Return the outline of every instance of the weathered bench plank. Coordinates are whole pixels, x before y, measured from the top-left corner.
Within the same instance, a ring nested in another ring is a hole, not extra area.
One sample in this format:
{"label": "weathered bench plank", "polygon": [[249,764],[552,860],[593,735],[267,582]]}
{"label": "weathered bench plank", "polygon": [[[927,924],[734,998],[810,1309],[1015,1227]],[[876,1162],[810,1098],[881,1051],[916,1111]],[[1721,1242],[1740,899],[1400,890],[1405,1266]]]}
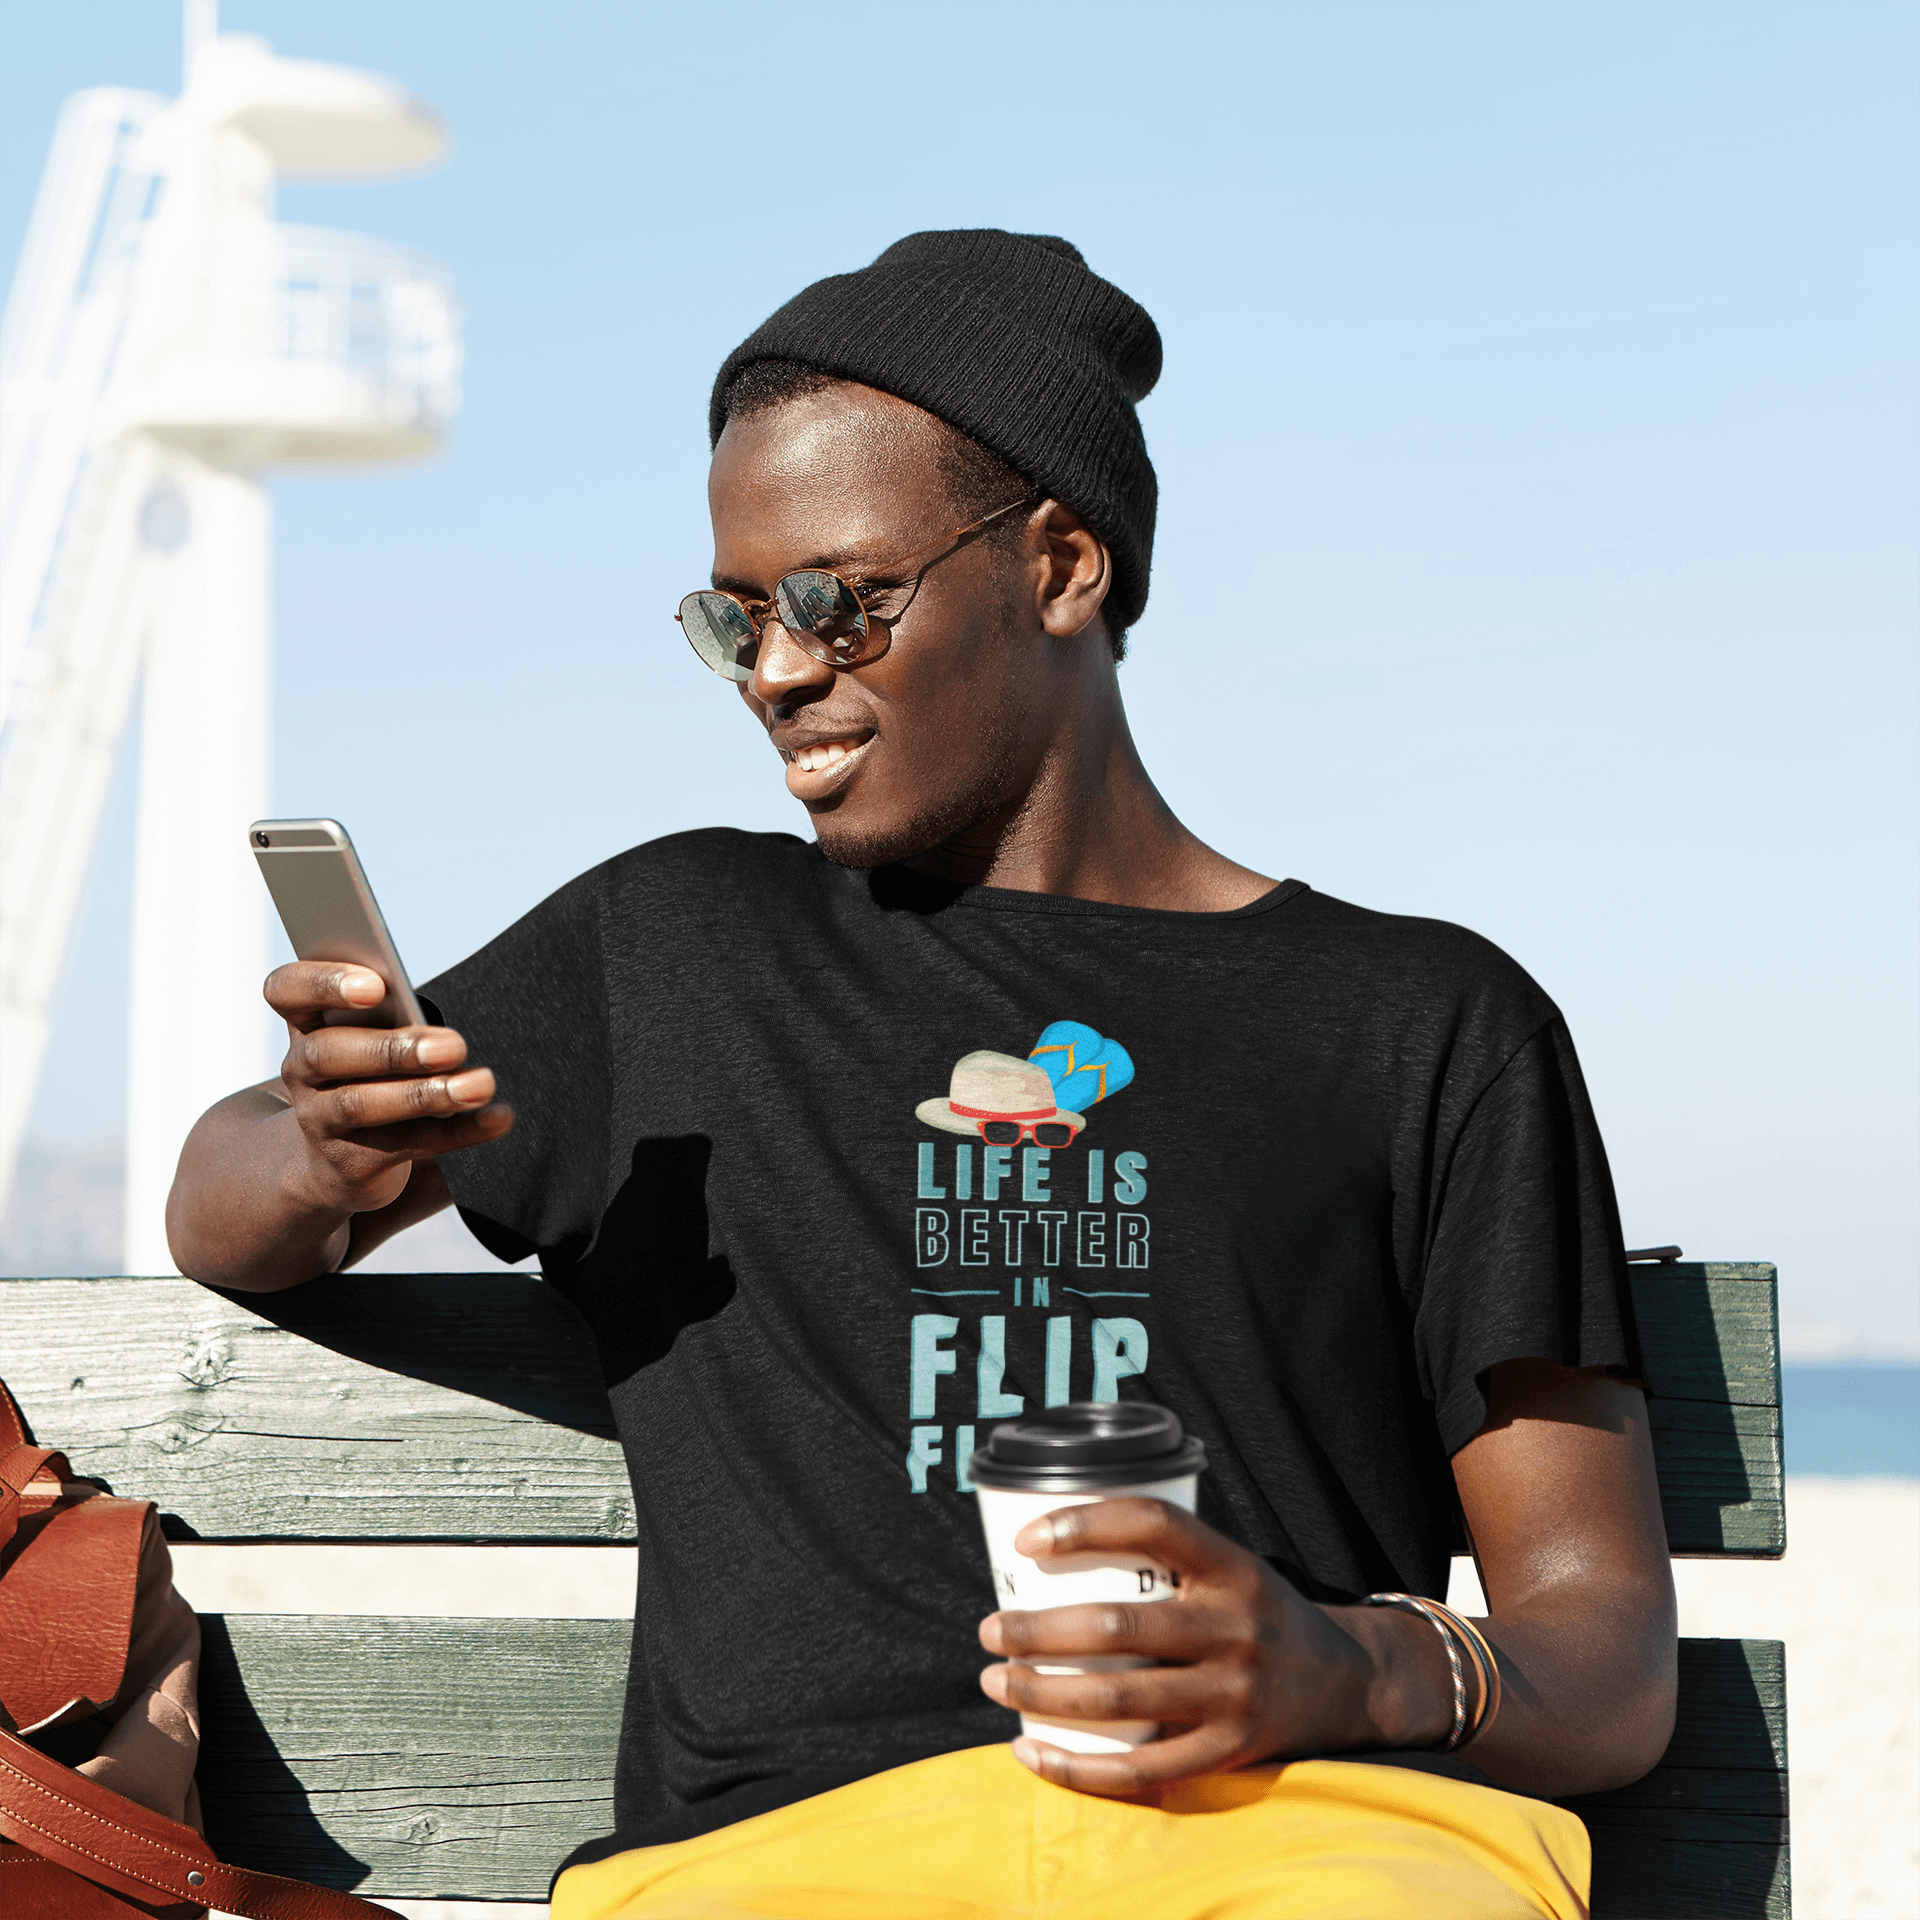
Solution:
{"label": "weathered bench plank", "polygon": [[1740,1920],[1747,1916],[1786,1920],[1790,1912],[1786,1711],[1784,1648],[1778,1641],[1681,1640],[1679,1709],[1675,1734],[1658,1769],[1628,1788],[1566,1801],[1585,1821],[1594,1842],[1594,1912],[1595,1920]]}
{"label": "weathered bench plank", "polygon": [[1780,1417],[1777,1408],[1720,1405],[1656,1398],[1649,1401],[1649,1417],[1671,1552],[1678,1557],[1776,1557],[1784,1551],[1784,1479],[1781,1463]]}
{"label": "weathered bench plank", "polygon": [[1651,1397],[1649,1409],[1670,1548],[1678,1556],[1778,1557],[1786,1546],[1775,1267],[1770,1263],[1694,1263],[1636,1265],[1629,1270]]}
{"label": "weathered bench plank", "polygon": [[633,1542],[631,1495],[588,1333],[566,1301],[533,1278],[512,1275],[342,1277],[280,1295],[223,1296],[181,1279],[11,1280],[0,1283],[0,1368],[36,1429],[59,1437],[79,1472],[158,1501],[171,1537],[213,1540]]}
{"label": "weathered bench plank", "polygon": [[[0,1366],[38,1430],[59,1436],[81,1472],[160,1501],[172,1537],[211,1540],[631,1542],[635,1534],[624,1465],[614,1440],[588,1334],[563,1299],[527,1275],[343,1276],[283,1295],[226,1297],[178,1279],[12,1280],[0,1284]],[[1652,1417],[1670,1544],[1677,1554],[1778,1555],[1785,1539],[1772,1267],[1695,1264],[1632,1269],[1635,1299],[1653,1388]]]}
{"label": "weathered bench plank", "polygon": [[1641,1263],[1628,1268],[1639,1329],[1656,1391],[1665,1396],[1778,1407],[1780,1383],[1776,1322],[1771,1314],[1752,1311],[1762,1300],[1748,1289],[1775,1290],[1778,1272],[1772,1263],[1680,1262],[1672,1264]]}
{"label": "weathered bench plank", "polygon": [[[629,1636],[627,1622],[235,1616],[208,1619],[203,1685],[205,1744],[200,1776],[211,1836],[228,1858],[376,1896],[543,1899],[553,1867],[575,1844],[609,1830],[613,1769]],[[1786,1915],[1784,1686],[1778,1642],[1683,1641],[1680,1725],[1667,1763],[1631,1790],[1573,1801],[1596,1840],[1596,1920],[1740,1919]]]}
{"label": "weathered bench plank", "polygon": [[630,1639],[628,1622],[238,1615],[203,1618],[203,1746],[198,1775],[210,1838],[226,1859],[375,1896],[543,1900],[556,1864],[578,1843],[610,1829],[613,1774]]}

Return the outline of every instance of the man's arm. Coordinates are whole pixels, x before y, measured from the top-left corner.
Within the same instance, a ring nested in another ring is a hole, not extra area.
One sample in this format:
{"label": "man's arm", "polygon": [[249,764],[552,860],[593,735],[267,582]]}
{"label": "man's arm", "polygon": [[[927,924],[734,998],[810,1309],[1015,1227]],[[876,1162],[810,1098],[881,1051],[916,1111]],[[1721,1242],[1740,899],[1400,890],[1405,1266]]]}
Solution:
{"label": "man's arm", "polygon": [[[1010,1659],[982,1675],[985,1691],[1004,1704],[1047,1716],[1161,1720],[1168,1734],[1129,1755],[1077,1755],[1023,1738],[1015,1750],[1042,1777],[1089,1792],[1136,1795],[1172,1781],[1289,1754],[1438,1745],[1451,1723],[1452,1684],[1437,1631],[1426,1621],[1394,1610],[1321,1606],[1307,1600],[1265,1563],[1192,1517],[1157,1501],[1125,1500],[1068,1508],[1029,1524],[1015,1543],[1032,1556],[1096,1549],[1139,1552],[1180,1570],[1179,1597],[1155,1604],[994,1613],[981,1627],[982,1644]],[[1529,1359],[1494,1368],[1486,1426],[1453,1461],[1491,1612],[1482,1625],[1500,1660],[1504,1698],[1496,1723],[1466,1751],[1475,1766],[1519,1791],[1553,1797],[1627,1784],[1656,1764],[1671,1734],[1676,1686],[1676,1609],[1642,1390],[1600,1374]],[[1051,1654],[1145,1653],[1170,1665],[1085,1677],[1041,1676],[1028,1662]]]}
{"label": "man's arm", "polygon": [[270,975],[265,996],[289,1024],[289,1049],[280,1080],[244,1090],[216,1104],[195,1126],[183,1150],[166,1211],[170,1246],[182,1272],[211,1285],[250,1291],[277,1291],[350,1264],[391,1236],[449,1204],[450,1196],[434,1156],[501,1136],[512,1126],[512,1111],[494,1100],[494,1076],[486,1068],[462,1068],[467,1043],[448,1028],[381,1029],[323,1024],[328,1009],[377,1006],[385,985],[368,969],[296,962]]}
{"label": "man's arm", "polygon": [[1499,1656],[1505,1697],[1496,1724],[1469,1749],[1474,1764],[1503,1783],[1534,1794],[1560,1796],[1629,1784],[1657,1764],[1672,1734],[1677,1690],[1677,1608],[1643,1391],[1635,1384],[1537,1361],[1518,1361],[1493,1369],[1488,1422],[1452,1463],[1490,1610],[1485,1626]]}

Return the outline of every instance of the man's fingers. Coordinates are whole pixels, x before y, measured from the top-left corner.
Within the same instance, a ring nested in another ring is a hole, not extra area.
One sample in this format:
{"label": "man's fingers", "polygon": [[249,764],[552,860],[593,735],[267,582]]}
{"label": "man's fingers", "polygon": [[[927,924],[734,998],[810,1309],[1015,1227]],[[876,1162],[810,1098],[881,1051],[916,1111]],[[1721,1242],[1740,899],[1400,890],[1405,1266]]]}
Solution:
{"label": "man's fingers", "polygon": [[1199,1667],[1148,1667],[1118,1672],[1046,1673],[1019,1661],[984,1670],[981,1687],[1000,1704],[1041,1718],[1092,1721],[1145,1721],[1197,1724],[1207,1720],[1245,1724],[1242,1708],[1251,1692],[1238,1684],[1239,1698],[1223,1689],[1220,1675]]}
{"label": "man's fingers", "polygon": [[1166,1660],[1194,1661],[1229,1648],[1241,1627],[1240,1616],[1195,1599],[1142,1603],[1092,1603],[1028,1611],[1005,1611],[988,1616],[980,1628],[981,1643],[990,1651],[1019,1659],[1049,1655],[1138,1654]]}
{"label": "man's fingers", "polygon": [[420,1120],[367,1130],[350,1136],[351,1144],[389,1155],[419,1160],[453,1152],[500,1137],[511,1129],[515,1117],[511,1106],[496,1101],[474,1113],[438,1120]]}
{"label": "man's fingers", "polygon": [[450,1029],[429,1027],[379,1028],[318,1026],[292,1037],[285,1070],[307,1085],[322,1086],[339,1083],[419,1076],[458,1067],[467,1057],[465,1038]]}
{"label": "man's fingers", "polygon": [[477,1110],[492,1101],[497,1086],[491,1070],[476,1066],[453,1075],[350,1082],[318,1090],[307,1096],[301,1121],[312,1133],[357,1138],[375,1130],[414,1120],[435,1119]]}
{"label": "man's fingers", "polygon": [[1223,1729],[1199,1726],[1190,1732],[1152,1742],[1124,1754],[1085,1754],[1069,1752],[1026,1734],[1012,1742],[1015,1756],[1046,1781],[1078,1791],[1116,1798],[1139,1797],[1171,1784],[1246,1762],[1231,1735]]}
{"label": "man's fingers", "polygon": [[1061,1508],[1025,1524],[1013,1541],[1017,1551],[1040,1560],[1069,1553],[1094,1551],[1138,1554],[1161,1565],[1199,1576],[1226,1565],[1233,1555],[1245,1553],[1194,1516],[1165,1501],[1137,1496]]}
{"label": "man's fingers", "polygon": [[325,1012],[335,1009],[363,1010],[379,1005],[387,990],[380,975],[365,967],[334,962],[293,962],[275,969],[266,979],[263,991],[269,1004],[300,1031],[317,1024]]}

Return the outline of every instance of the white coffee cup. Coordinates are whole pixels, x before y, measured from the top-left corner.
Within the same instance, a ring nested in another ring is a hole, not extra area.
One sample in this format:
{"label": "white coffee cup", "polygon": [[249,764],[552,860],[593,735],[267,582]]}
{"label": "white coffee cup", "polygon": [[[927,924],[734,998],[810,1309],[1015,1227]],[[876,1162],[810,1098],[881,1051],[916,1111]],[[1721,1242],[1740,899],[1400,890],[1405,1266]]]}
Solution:
{"label": "white coffee cup", "polygon": [[[1203,1444],[1185,1435],[1176,1416],[1166,1409],[1139,1402],[1075,1402],[997,1426],[968,1464],[980,1509],[998,1602],[1004,1608],[1036,1610],[1091,1603],[1163,1601],[1177,1593],[1176,1575],[1139,1554],[1075,1553],[1036,1560],[1015,1550],[1013,1539],[1030,1520],[1064,1507],[1135,1496],[1161,1499],[1192,1513],[1196,1506],[1198,1476],[1206,1464]],[[1087,1753],[1126,1752],[1158,1737],[1158,1722],[1058,1720],[1022,1713],[1023,1731],[1056,1746]],[[1157,1664],[1151,1657],[1132,1655],[1053,1656],[1028,1662],[1038,1673],[1066,1675],[1133,1670]]]}

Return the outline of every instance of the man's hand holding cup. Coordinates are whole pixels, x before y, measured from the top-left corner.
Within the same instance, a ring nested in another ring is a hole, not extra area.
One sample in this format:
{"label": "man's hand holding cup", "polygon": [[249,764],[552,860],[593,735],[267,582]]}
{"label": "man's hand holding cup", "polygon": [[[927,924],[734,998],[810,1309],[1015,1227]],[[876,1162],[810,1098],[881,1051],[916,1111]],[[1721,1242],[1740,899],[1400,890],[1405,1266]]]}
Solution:
{"label": "man's hand holding cup", "polygon": [[[1404,1665],[1384,1689],[1378,1614],[1314,1604],[1261,1559],[1195,1517],[1195,1496],[1205,1451],[1168,1410],[1139,1403],[1075,1403],[999,1427],[970,1463],[1003,1609],[982,1621],[981,1645],[1004,1659],[981,1674],[984,1692],[1023,1715],[1015,1757],[1053,1784],[1118,1798],[1150,1795],[1179,1781],[1291,1754],[1439,1739],[1444,1733],[1442,1676],[1421,1674],[1413,1690],[1433,1728],[1381,1724],[1386,1693],[1396,1724],[1403,1716]],[[1106,1476],[1112,1486],[1070,1484]]]}

